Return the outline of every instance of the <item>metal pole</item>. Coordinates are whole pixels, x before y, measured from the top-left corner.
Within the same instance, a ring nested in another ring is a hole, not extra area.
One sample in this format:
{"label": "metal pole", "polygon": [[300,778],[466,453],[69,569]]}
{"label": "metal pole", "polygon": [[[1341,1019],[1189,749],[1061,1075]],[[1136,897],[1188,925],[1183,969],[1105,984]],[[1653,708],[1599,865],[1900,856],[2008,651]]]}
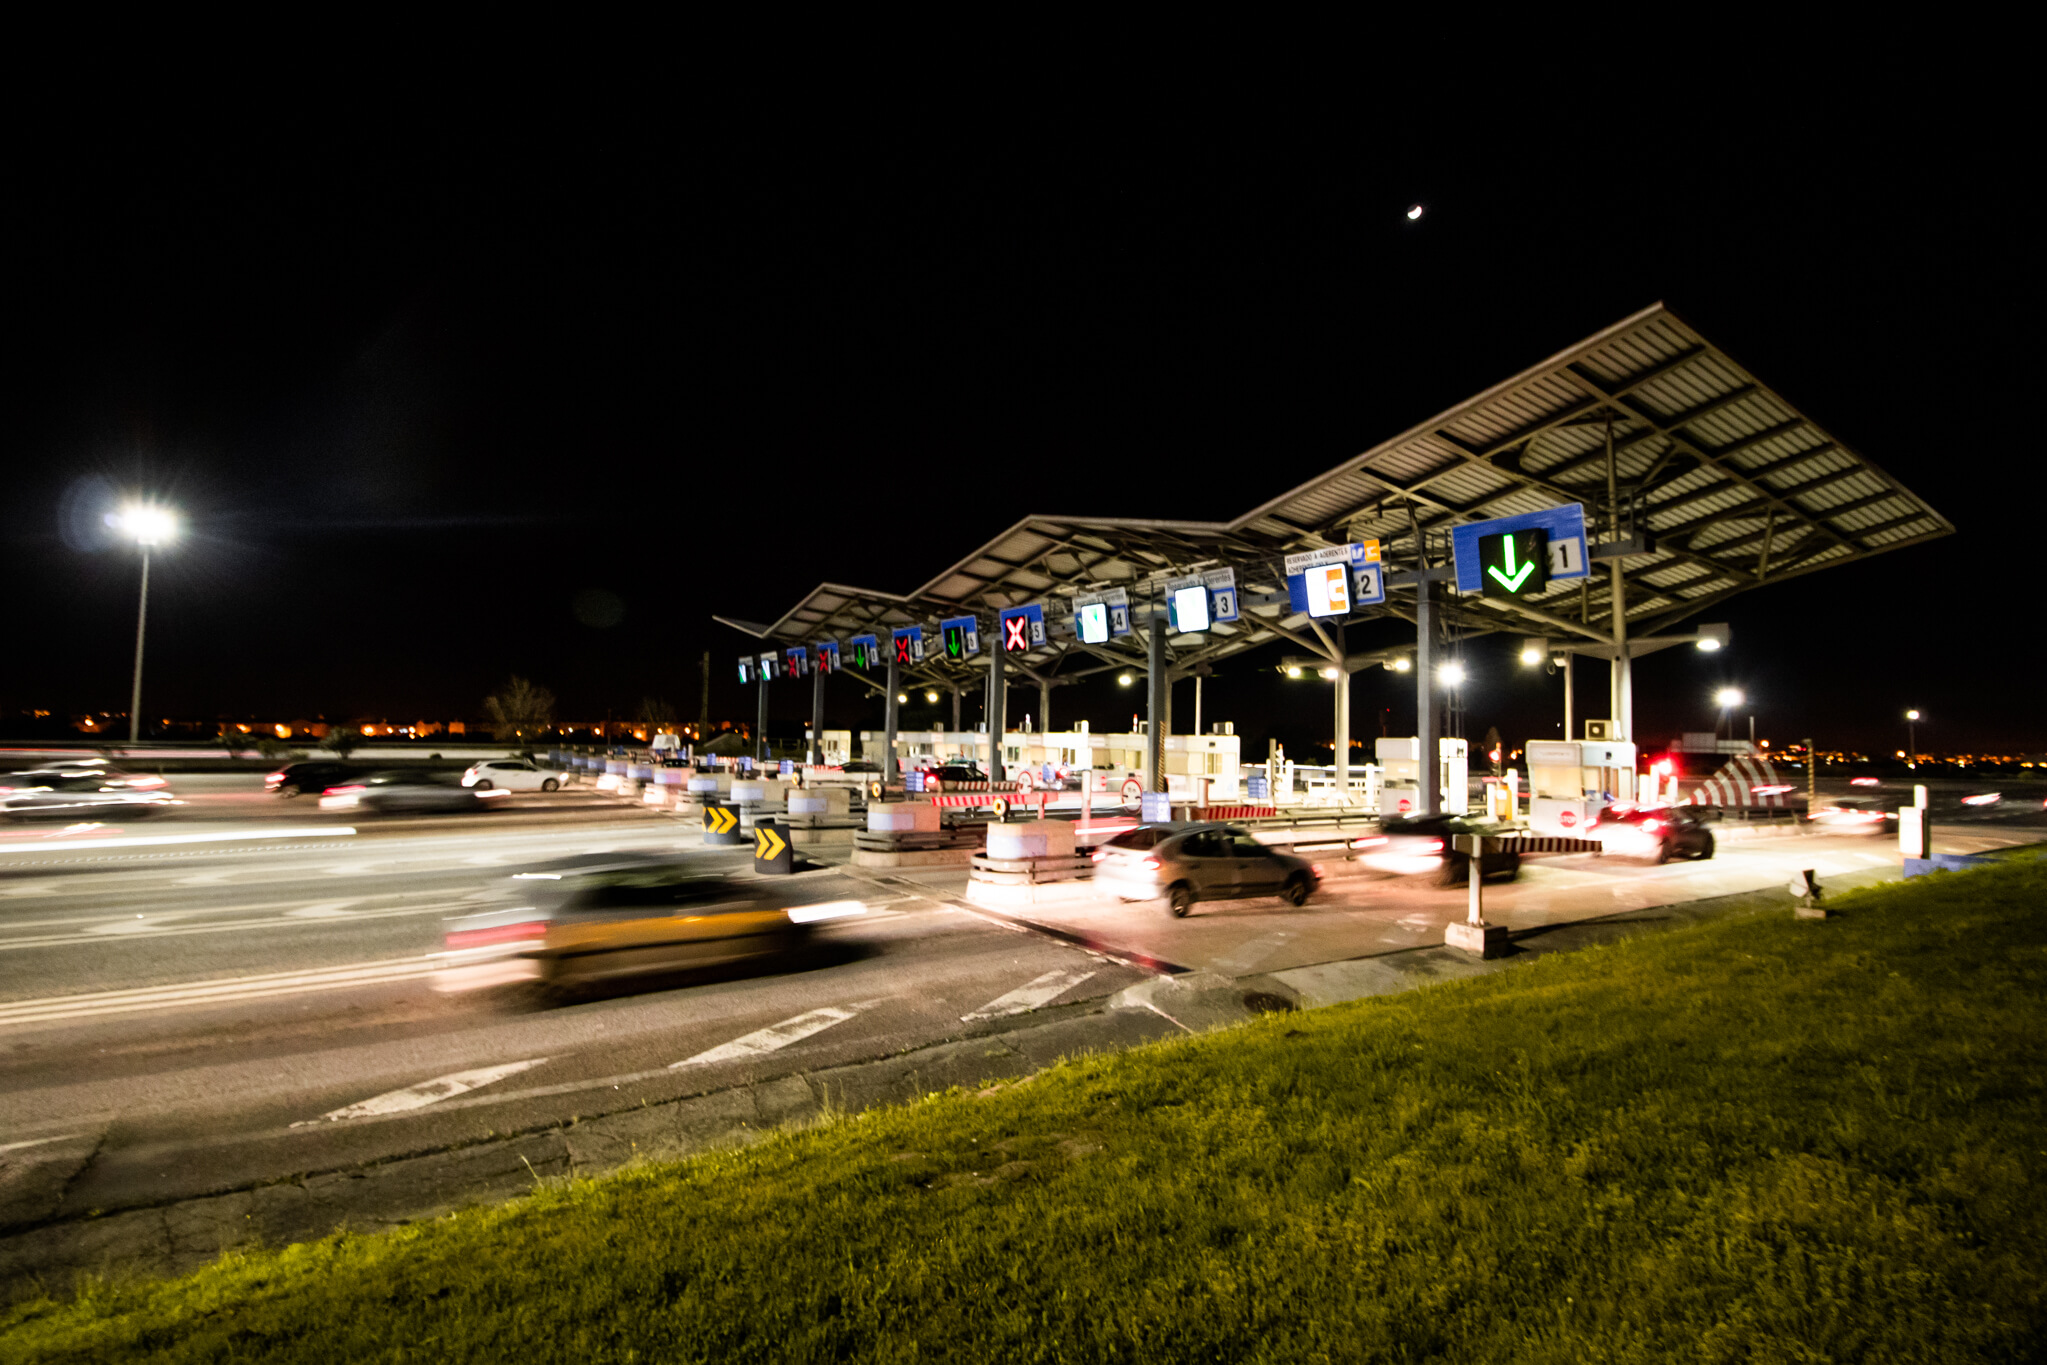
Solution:
{"label": "metal pole", "polygon": [[951,687],[952,705],[952,718],[951,731],[956,734],[960,732],[962,724],[961,714],[963,689],[955,685]]}
{"label": "metal pole", "polygon": [[135,660],[130,715],[130,745],[139,742],[140,706],[150,559],[148,545],[143,545],[142,551],[141,587],[136,636]]}
{"label": "metal pole", "polygon": [[1813,750],[1813,741],[1808,737],[1804,742],[1807,757],[1808,781],[1808,811],[1811,811],[1816,802],[1816,782],[1817,758]]}
{"label": "metal pole", "polygon": [[899,772],[897,757],[898,705],[897,699],[900,683],[899,667],[891,640],[886,666],[884,735],[885,749],[881,765],[883,784],[891,786],[898,782]]}
{"label": "metal pole", "polygon": [[711,653],[707,650],[703,652],[701,664],[701,694],[700,713],[697,740],[700,744],[708,740],[709,734]]}
{"label": "metal pole", "polygon": [[1573,738],[1574,714],[1574,674],[1575,654],[1567,651],[1564,656],[1563,670],[1564,676],[1564,708],[1563,739],[1569,741]]}
{"label": "metal pole", "polygon": [[1610,561],[1613,635],[1616,653],[1610,669],[1611,715],[1617,731],[1616,739],[1629,740],[1633,739],[1631,682],[1626,619],[1626,591],[1621,560]]}
{"label": "metal pole", "polygon": [[1195,686],[1194,717],[1193,733],[1198,736],[1204,733],[1203,728],[1203,675],[1197,671],[1194,678]]}
{"label": "metal pole", "polygon": [[824,723],[824,673],[822,669],[813,669],[812,739],[809,760],[812,764],[823,764],[825,760],[823,743]]}
{"label": "metal pole", "polygon": [[1051,732],[1050,711],[1050,702],[1053,686],[1049,681],[1041,681],[1039,685],[1040,701],[1038,728],[1041,733]]}
{"label": "metal pole", "polygon": [[1147,662],[1147,735],[1144,785],[1148,791],[1164,791],[1168,788],[1164,768],[1167,680],[1166,676],[1165,647],[1167,623],[1164,611],[1155,611],[1150,619]]}
{"label": "metal pole", "polygon": [[987,770],[991,781],[998,782],[1005,780],[1002,765],[1002,749],[1003,733],[1006,727],[1005,651],[998,647],[990,652],[988,670],[988,759]]}
{"label": "metal pole", "polygon": [[1334,647],[1336,677],[1334,684],[1334,768],[1335,790],[1339,803],[1347,803],[1349,788],[1350,695],[1349,674],[1345,661],[1347,652],[1344,627],[1340,621],[1332,623],[1331,633]]}
{"label": "metal pole", "polygon": [[766,728],[768,715],[769,691],[769,681],[764,667],[758,686],[756,738],[756,756],[759,761],[765,762],[768,756]]}
{"label": "metal pole", "polygon": [[1433,584],[1423,581],[1417,584],[1417,628],[1416,678],[1418,715],[1417,736],[1419,783],[1418,815],[1435,815],[1441,808],[1441,788],[1439,730],[1433,686],[1434,671],[1433,630]]}

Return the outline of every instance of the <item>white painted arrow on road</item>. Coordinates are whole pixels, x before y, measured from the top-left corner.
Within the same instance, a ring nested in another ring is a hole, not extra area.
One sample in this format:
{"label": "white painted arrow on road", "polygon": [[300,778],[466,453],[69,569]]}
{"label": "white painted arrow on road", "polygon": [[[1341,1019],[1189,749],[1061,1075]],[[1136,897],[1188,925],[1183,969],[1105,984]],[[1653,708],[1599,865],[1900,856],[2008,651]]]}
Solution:
{"label": "white painted arrow on road", "polygon": [[768,1027],[670,1065],[669,1070],[766,1055],[813,1035],[838,1023],[853,1019],[857,1014],[884,1002],[878,999],[841,1007],[823,1007]]}

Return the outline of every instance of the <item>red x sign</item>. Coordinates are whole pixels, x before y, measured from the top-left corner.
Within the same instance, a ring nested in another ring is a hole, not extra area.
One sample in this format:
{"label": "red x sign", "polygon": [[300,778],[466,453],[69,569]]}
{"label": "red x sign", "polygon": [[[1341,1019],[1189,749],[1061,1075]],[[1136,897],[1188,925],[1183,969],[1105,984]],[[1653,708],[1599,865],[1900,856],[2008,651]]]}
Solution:
{"label": "red x sign", "polygon": [[1030,621],[1028,617],[1022,615],[1006,619],[1003,623],[1005,652],[1027,651],[1029,647],[1029,633]]}
{"label": "red x sign", "polygon": [[911,641],[909,636],[898,636],[894,639],[897,663],[911,663]]}

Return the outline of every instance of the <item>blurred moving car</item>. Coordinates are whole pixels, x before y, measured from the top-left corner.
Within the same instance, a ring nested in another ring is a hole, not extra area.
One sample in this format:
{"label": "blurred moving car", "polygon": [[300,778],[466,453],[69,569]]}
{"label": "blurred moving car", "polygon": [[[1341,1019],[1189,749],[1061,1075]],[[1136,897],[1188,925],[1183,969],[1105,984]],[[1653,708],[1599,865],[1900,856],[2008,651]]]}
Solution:
{"label": "blurred moving car", "polygon": [[1830,800],[1811,809],[1807,817],[1809,823],[1825,827],[1831,832],[1876,834],[1895,833],[1897,828],[1897,812],[1887,809],[1881,798],[1861,798],[1851,797]]}
{"label": "blurred moving car", "polygon": [[264,777],[265,790],[287,800],[307,792],[318,793],[341,783],[353,781],[364,775],[366,770],[360,766],[338,761],[311,760],[289,763]]}
{"label": "blurred moving car", "polygon": [[803,903],[772,884],[708,875],[689,864],[658,854],[613,852],[577,855],[544,863],[512,876],[528,904],[448,919],[434,989],[446,993],[524,984],[550,994],[613,978],[670,973],[743,961],[789,957],[804,949],[816,924],[865,913],[862,901]]}
{"label": "blurred moving car", "polygon": [[[1383,819],[1379,833],[1353,840],[1354,860],[1371,869],[1393,875],[1432,876],[1442,885],[1465,884],[1469,877],[1470,855],[1457,849],[1455,839],[1463,835],[1492,836],[1505,830],[1500,824],[1457,815],[1437,814]],[[1495,849],[1482,855],[1481,877],[1517,878],[1522,864],[1519,849]]]}
{"label": "blurred moving car", "polygon": [[1094,853],[1096,882],[1126,901],[1164,898],[1172,916],[1184,918],[1199,901],[1238,899],[1275,893],[1294,906],[1302,906],[1321,885],[1322,873],[1317,865],[1261,844],[1244,829],[1213,823],[1146,824],[1114,836]]}
{"label": "blurred moving car", "polygon": [[987,784],[990,780],[988,774],[975,765],[965,762],[953,761],[925,770],[925,790],[930,791],[942,791],[952,789],[960,785]]}
{"label": "blurred moving car", "polygon": [[1645,806],[1613,805],[1602,811],[1588,829],[1588,837],[1599,839],[1608,854],[1647,858],[1659,864],[1681,857],[1703,861],[1714,857],[1715,838],[1697,812],[1685,806]]}
{"label": "blurred moving car", "polygon": [[527,759],[486,760],[474,764],[461,775],[461,785],[482,790],[494,789],[556,791],[567,781],[569,774],[563,770],[541,765]]}
{"label": "blurred moving car", "polygon": [[863,760],[853,760],[840,765],[840,772],[855,774],[879,774],[881,769],[879,764]]}
{"label": "blurred moving car", "polygon": [[166,778],[149,774],[130,774],[108,766],[88,763],[65,764],[0,776],[0,811],[15,820],[147,815],[180,803],[166,790]]}
{"label": "blurred moving car", "polygon": [[319,800],[321,810],[357,810],[377,814],[422,813],[460,813],[488,809],[511,793],[503,789],[479,790],[463,786],[447,775],[424,771],[386,770],[327,788]]}

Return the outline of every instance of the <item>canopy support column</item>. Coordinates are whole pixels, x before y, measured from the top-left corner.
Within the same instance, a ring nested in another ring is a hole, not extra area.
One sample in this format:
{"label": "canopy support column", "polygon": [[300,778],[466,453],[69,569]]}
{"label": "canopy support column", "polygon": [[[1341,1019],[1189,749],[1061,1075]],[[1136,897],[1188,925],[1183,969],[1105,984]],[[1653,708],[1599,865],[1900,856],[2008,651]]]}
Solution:
{"label": "canopy support column", "polygon": [[1416,658],[1417,736],[1419,788],[1417,815],[1434,815],[1441,810],[1441,769],[1438,719],[1434,689],[1434,586],[1424,573],[1417,585],[1417,643]]}
{"label": "canopy support column", "polygon": [[1006,727],[1006,700],[1003,650],[996,648],[989,653],[987,696],[988,755],[987,770],[991,781],[1000,782],[1004,780],[1002,757],[1003,733]]}
{"label": "canopy support column", "polygon": [[900,779],[897,757],[898,699],[900,683],[899,665],[891,648],[886,666],[885,714],[884,721],[884,756],[881,763],[882,779],[885,785],[892,786]]}
{"label": "canopy support column", "polygon": [[811,764],[820,765],[825,762],[823,741],[824,727],[824,688],[825,674],[823,669],[815,668],[813,672],[813,685],[811,739],[808,760]]}
{"label": "canopy support column", "polygon": [[1169,724],[1167,706],[1167,670],[1165,658],[1167,624],[1164,611],[1156,611],[1150,618],[1147,663],[1147,727],[1144,783],[1146,790],[1164,792],[1167,788],[1164,766],[1165,744],[1165,727]]}

